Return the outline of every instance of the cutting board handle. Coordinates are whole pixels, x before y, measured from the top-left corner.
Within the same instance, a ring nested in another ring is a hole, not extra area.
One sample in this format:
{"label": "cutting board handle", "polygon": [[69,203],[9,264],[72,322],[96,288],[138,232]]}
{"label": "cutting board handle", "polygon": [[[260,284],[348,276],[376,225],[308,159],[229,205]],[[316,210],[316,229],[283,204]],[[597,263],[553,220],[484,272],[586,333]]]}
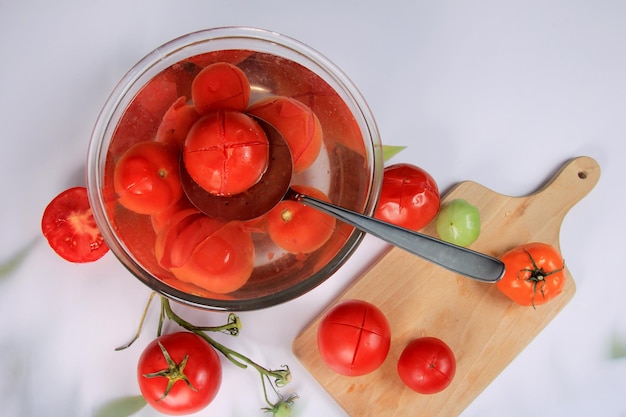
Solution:
{"label": "cutting board handle", "polygon": [[[533,195],[529,196],[542,202],[545,209],[544,214],[546,218],[557,216],[562,219],[565,215],[574,205],[580,201],[592,190],[599,180],[600,176],[600,166],[593,158],[586,156],[581,156],[572,159],[565,163],[548,183]],[[558,200],[559,205],[550,204],[550,201]]]}

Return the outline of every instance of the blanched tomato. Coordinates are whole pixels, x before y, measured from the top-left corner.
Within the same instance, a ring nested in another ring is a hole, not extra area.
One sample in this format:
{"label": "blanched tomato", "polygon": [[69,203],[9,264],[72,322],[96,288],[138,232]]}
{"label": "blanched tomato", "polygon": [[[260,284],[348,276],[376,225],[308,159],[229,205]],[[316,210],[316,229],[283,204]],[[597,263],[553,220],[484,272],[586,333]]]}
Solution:
{"label": "blanched tomato", "polygon": [[200,117],[194,106],[186,101],[186,97],[181,97],[174,102],[163,117],[156,134],[156,140],[160,142],[171,144],[178,147],[181,147],[191,127]]}
{"label": "blanched tomato", "polygon": [[269,157],[269,143],[264,131],[251,117],[243,113],[232,111],[216,111],[205,116],[196,122],[192,127],[184,143],[183,154],[184,165],[192,179],[208,192],[218,195],[231,195],[241,193],[257,183],[267,168]]}
{"label": "blanched tomato", "polygon": [[137,369],[137,377],[140,390],[147,403],[160,412],[169,415],[181,415],[195,413],[205,408],[215,397],[219,390],[222,380],[222,366],[215,350],[208,342],[198,335],[190,332],[179,332],[161,336],[154,340],[146,346],[139,359]]}
{"label": "blanched tomato", "polygon": [[313,111],[301,102],[292,98],[282,97],[271,97],[252,104],[247,110],[248,113],[260,118],[270,124],[283,136],[289,147],[292,155],[294,172],[300,172],[312,165],[320,153],[323,135],[321,124]]}
{"label": "blanched tomato", "polygon": [[190,283],[214,293],[222,294],[232,292],[242,287],[251,276],[254,266],[254,245],[250,233],[241,222],[234,221],[227,223],[211,218],[194,208],[182,210],[174,215],[167,226],[158,232],[155,247],[155,254],[159,263],[162,267],[170,270],[175,277],[182,281]]}
{"label": "blanched tomato", "polygon": [[91,262],[99,259],[109,250],[95,222],[89,202],[86,187],[75,187],[64,191],[55,197],[47,206],[43,214],[41,224],[43,234],[54,251],[65,260],[77,263]]}
{"label": "blanched tomato", "polygon": [[166,209],[178,201],[183,194],[179,174],[179,153],[175,148],[164,143],[153,141],[146,141],[137,144],[128,149],[117,162],[114,171],[114,189],[119,197],[118,202],[128,209],[140,214],[150,214],[157,213]]}
{"label": "blanched tomato", "polygon": [[195,107],[198,112],[203,115],[216,110],[228,110],[243,111],[248,105],[250,94],[250,84],[244,72],[236,66],[225,62],[220,62],[209,65],[200,71],[194,79],[192,83],[192,99]]}
{"label": "blanched tomato", "polygon": [[374,216],[379,219],[411,230],[418,231],[428,224],[437,214],[440,207],[440,196],[437,184],[431,175],[421,168],[410,164],[403,163],[392,165],[385,168],[379,201]]}
{"label": "blanched tomato", "polygon": [[373,304],[362,300],[346,300],[336,305],[327,312],[320,322],[317,333],[317,343],[320,356],[327,365],[336,372],[348,376],[355,376],[364,375],[377,369],[385,360],[389,351],[391,339],[391,332],[389,323],[383,312]]}
{"label": "blanched tomato", "polygon": [[[336,219],[331,216],[297,201],[283,200],[266,215],[267,229],[270,237],[279,247],[291,253],[310,253],[322,247],[331,237],[335,229]],[[292,189],[306,195],[329,202],[328,197],[321,191],[313,187],[301,185],[295,185]]]}
{"label": "blanched tomato", "polygon": [[404,349],[399,358],[397,365],[397,372],[404,384],[414,391],[423,394],[433,394],[441,391],[447,387],[451,382],[456,372],[456,360],[452,351],[447,344],[438,338],[430,337],[423,337],[411,341]]}
{"label": "blanched tomato", "polygon": [[550,245],[539,242],[532,242],[515,248],[505,253],[501,258],[505,265],[505,272],[501,280],[496,283],[498,289],[516,303],[525,306],[534,306],[544,304],[559,295],[565,286],[566,279],[563,258],[556,248]]}

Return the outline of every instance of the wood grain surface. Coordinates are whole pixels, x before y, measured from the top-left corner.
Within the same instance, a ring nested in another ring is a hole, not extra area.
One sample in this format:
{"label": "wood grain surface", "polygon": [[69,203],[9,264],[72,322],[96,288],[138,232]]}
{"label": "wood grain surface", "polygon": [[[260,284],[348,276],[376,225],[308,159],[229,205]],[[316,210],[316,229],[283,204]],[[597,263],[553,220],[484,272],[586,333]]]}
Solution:
{"label": "wood grain surface", "polygon": [[[316,347],[316,330],[324,311],[298,335],[293,344],[293,351],[304,366],[350,416],[406,416],[457,417],[479,394],[533,339],[562,309],[575,295],[575,283],[566,265],[567,282],[563,294],[550,302],[537,308],[517,306],[500,293],[494,285],[482,283],[458,275],[397,248],[391,248],[327,308],[344,299],[363,299],[378,305],[391,322],[392,340],[389,355],[381,367],[372,373],[361,377],[346,377],[335,373],[322,362]],[[532,241],[542,241],[560,248],[559,235],[562,222],[569,209],[591,191],[600,178],[600,168],[593,158],[579,157],[567,162],[546,185],[533,194],[522,197],[510,197],[495,192],[475,182],[467,181],[458,184],[446,195],[442,203],[461,197],[479,208],[481,216],[481,234],[471,248],[496,257],[515,246]],[[420,395],[404,387],[396,373],[397,360],[404,346],[411,340],[422,336],[435,336],[447,342],[455,353],[457,360],[456,376],[448,388],[435,395]],[[422,232],[437,236],[432,222]]]}

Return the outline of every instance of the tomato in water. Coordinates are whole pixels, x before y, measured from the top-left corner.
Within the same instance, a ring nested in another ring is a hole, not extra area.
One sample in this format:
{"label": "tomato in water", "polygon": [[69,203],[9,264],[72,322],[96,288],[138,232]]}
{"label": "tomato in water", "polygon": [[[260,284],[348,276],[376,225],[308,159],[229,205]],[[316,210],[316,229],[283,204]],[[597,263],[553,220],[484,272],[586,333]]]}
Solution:
{"label": "tomato in water", "polygon": [[179,332],[160,336],[147,345],[139,359],[137,369],[137,377],[140,390],[147,403],[160,412],[169,415],[181,415],[194,413],[203,409],[210,404],[218,392],[222,381],[222,366],[216,351],[208,342],[198,335],[190,332]]}
{"label": "tomato in water", "polygon": [[[271,239],[281,248],[291,253],[310,253],[322,247],[330,238],[335,230],[336,222],[335,218],[316,209],[299,202],[290,200],[283,200],[266,215],[267,230]],[[294,190],[314,198],[329,202],[328,197],[321,191],[311,186],[295,185]]]}
{"label": "tomato in water", "polygon": [[411,230],[418,231],[428,224],[438,213],[440,206],[440,196],[437,184],[431,175],[421,168],[410,164],[402,163],[385,167],[379,200],[374,217]]}
{"label": "tomato in water", "polygon": [[247,110],[248,114],[258,117],[273,126],[283,136],[289,147],[292,155],[294,172],[300,172],[311,166],[318,156],[321,150],[323,135],[321,124],[315,113],[303,103],[295,99],[281,96],[282,97],[271,97],[252,104]]}
{"label": "tomato in water", "polygon": [[324,316],[320,322],[317,333],[317,343],[319,352],[326,365],[337,373],[348,376],[358,376],[367,374],[375,370],[382,365],[388,354],[391,340],[391,332],[389,323],[383,312],[373,304],[362,300],[347,300],[341,302],[330,309]]}
{"label": "tomato in water", "polygon": [[153,141],[145,141],[134,145],[125,152],[117,162],[114,171],[114,188],[119,198],[119,203],[128,209],[140,214],[154,214],[166,209],[178,201],[182,195],[182,188],[179,175],[179,152],[173,147],[164,143]]}
{"label": "tomato in water", "polygon": [[198,112],[203,115],[216,110],[230,110],[241,111],[245,110],[248,105],[250,97],[250,85],[247,77],[243,71],[236,66],[225,62],[220,62],[209,65],[203,69],[197,74],[192,83],[192,99],[195,107]]}
{"label": "tomato in water", "polygon": [[235,221],[227,223],[207,216],[196,209],[192,208],[180,211],[173,216],[167,226],[161,229],[157,235],[155,246],[155,254],[160,266],[171,271],[174,276],[182,281],[193,284],[214,293],[223,294],[232,292],[242,287],[251,276],[254,266],[254,244],[250,233],[243,223]]}
{"label": "tomato in water", "polygon": [[423,394],[433,394],[439,392],[448,387],[454,377],[456,370],[456,360],[454,354],[447,344],[438,338],[430,337],[423,337],[411,341],[404,349],[399,358],[397,365],[397,371],[400,378],[406,386],[416,392]]}
{"label": "tomato in water", "polygon": [[502,255],[501,259],[505,266],[505,272],[501,280],[496,283],[498,289],[516,303],[523,306],[534,306],[544,304],[558,296],[564,288],[566,280],[564,261],[558,250],[551,245],[540,242],[533,242],[516,247]]}
{"label": "tomato in water", "polygon": [[220,110],[204,116],[193,125],[184,143],[183,156],[184,165],[192,179],[208,192],[218,195],[231,195],[241,193],[257,183],[267,168],[269,156],[269,143],[264,131],[250,116],[239,112]]}
{"label": "tomato in water", "polygon": [[43,234],[54,251],[65,260],[76,263],[92,262],[101,258],[109,250],[95,222],[88,198],[87,189],[83,187],[74,187],[64,191],[55,197],[46,207],[43,214],[41,224]]}
{"label": "tomato in water", "polygon": [[167,111],[158,127],[156,135],[156,140],[160,142],[168,143],[178,147],[181,147],[191,127],[200,117],[193,104],[187,102],[185,97],[181,97],[172,104],[172,105]]}

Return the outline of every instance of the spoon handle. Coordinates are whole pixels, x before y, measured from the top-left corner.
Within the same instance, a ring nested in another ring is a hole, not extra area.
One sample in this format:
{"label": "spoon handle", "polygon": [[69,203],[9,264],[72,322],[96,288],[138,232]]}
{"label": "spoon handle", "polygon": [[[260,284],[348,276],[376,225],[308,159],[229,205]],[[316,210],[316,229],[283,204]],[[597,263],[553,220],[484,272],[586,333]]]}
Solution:
{"label": "spoon handle", "polygon": [[416,232],[346,209],[325,202],[296,192],[291,197],[305,204],[318,209],[343,221],[365,232],[403,249],[422,258],[455,272],[480,281],[493,283],[499,280],[504,273],[504,264],[499,259]]}

